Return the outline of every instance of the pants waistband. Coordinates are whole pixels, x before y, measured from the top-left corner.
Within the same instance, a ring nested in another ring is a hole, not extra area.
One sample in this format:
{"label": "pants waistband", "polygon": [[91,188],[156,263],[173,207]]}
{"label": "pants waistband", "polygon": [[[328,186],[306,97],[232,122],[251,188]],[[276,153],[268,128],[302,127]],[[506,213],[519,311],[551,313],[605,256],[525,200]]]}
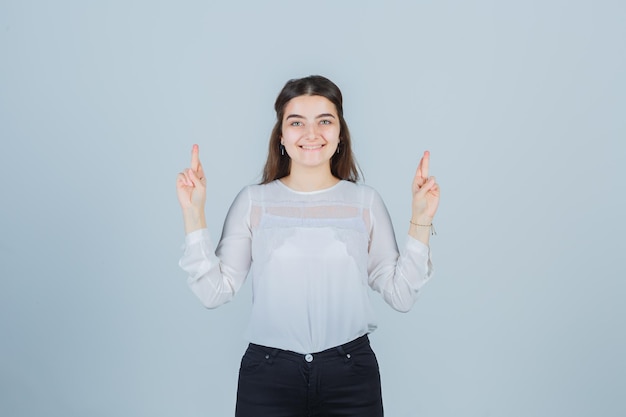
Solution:
{"label": "pants waistband", "polygon": [[349,356],[350,352],[363,345],[369,344],[369,339],[367,334],[366,334],[351,341],[341,345],[318,352],[307,354],[303,354],[291,351],[259,345],[251,343],[249,344],[249,348],[256,350],[261,350],[267,354],[275,357],[279,355],[298,360],[304,360],[307,362],[311,362],[313,358],[318,359],[340,356]]}

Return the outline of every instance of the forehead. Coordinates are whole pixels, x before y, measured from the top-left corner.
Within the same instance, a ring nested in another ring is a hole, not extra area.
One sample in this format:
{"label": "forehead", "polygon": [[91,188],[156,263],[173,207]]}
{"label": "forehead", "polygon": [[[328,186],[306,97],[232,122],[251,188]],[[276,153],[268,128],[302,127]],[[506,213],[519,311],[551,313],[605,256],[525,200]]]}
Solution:
{"label": "forehead", "polygon": [[336,116],[337,112],[335,105],[325,97],[316,95],[303,95],[291,99],[285,106],[284,116],[286,117],[292,114],[296,114],[307,117],[316,117],[317,115],[330,113]]}

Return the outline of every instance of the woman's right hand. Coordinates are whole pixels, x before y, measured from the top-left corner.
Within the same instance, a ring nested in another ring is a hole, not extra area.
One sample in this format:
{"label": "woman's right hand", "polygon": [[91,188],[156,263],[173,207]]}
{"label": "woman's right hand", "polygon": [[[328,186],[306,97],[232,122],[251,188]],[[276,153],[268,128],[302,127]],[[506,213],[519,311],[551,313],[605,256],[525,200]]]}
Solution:
{"label": "woman's right hand", "polygon": [[182,209],[185,222],[185,228],[187,233],[207,226],[204,215],[204,209],[206,198],[206,180],[202,166],[199,157],[199,147],[195,143],[192,148],[191,167],[178,174],[176,185],[178,199]]}

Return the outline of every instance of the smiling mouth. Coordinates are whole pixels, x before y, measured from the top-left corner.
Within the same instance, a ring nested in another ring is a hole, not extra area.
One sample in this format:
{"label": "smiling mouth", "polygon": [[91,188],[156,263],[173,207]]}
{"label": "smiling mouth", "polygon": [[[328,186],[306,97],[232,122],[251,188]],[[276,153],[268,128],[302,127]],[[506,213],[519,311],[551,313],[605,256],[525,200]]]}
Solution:
{"label": "smiling mouth", "polygon": [[325,145],[321,145],[321,144],[319,145],[310,145],[312,146],[301,145],[300,148],[302,148],[304,150],[316,150],[320,149]]}

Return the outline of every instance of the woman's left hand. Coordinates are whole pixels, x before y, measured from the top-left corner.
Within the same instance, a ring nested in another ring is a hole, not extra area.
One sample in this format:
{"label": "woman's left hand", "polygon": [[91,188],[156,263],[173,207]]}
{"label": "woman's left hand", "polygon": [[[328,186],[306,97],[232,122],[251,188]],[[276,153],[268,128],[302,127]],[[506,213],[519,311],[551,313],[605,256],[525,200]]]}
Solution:
{"label": "woman's left hand", "polygon": [[440,192],[439,186],[433,176],[429,177],[429,163],[430,155],[429,151],[425,151],[423,156],[419,164],[413,181],[412,188],[413,199],[412,200],[412,217],[411,222],[419,224],[431,224],[437,210],[439,202]]}

